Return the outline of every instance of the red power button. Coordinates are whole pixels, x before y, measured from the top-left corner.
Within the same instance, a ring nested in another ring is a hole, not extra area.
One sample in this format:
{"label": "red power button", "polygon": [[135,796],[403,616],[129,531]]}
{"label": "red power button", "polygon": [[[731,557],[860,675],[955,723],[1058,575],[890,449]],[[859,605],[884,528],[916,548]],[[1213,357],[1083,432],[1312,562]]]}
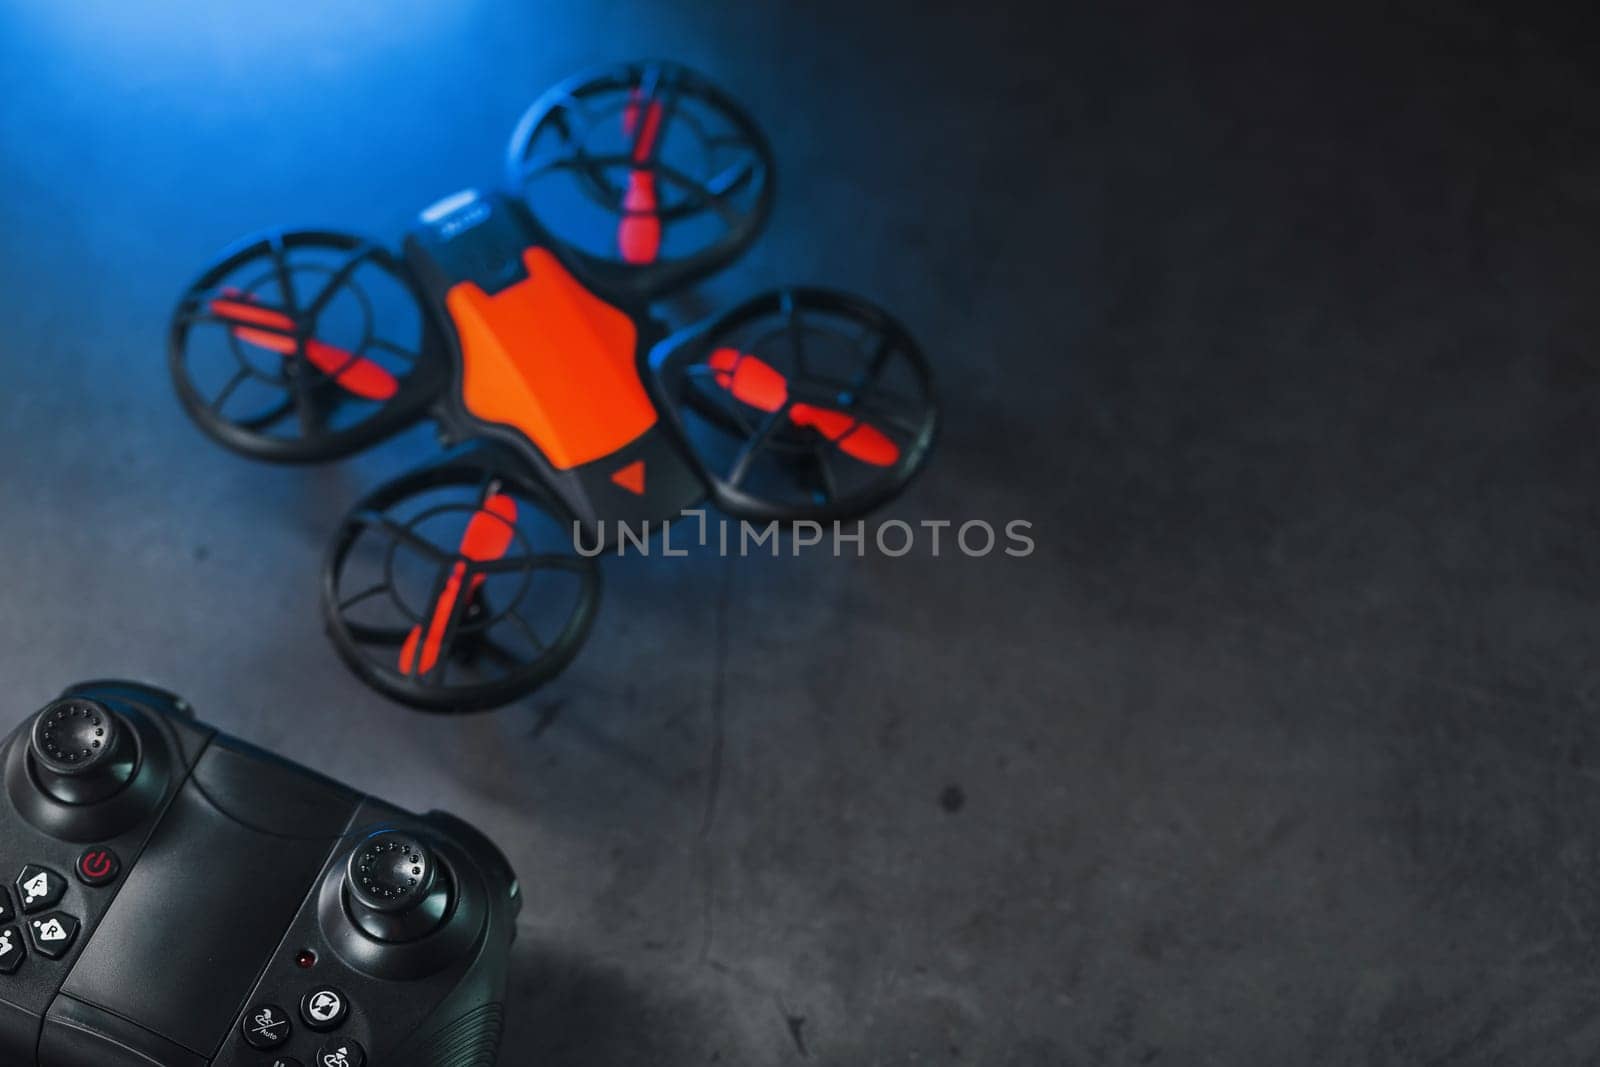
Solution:
{"label": "red power button", "polygon": [[115,852],[108,848],[100,847],[92,847],[81,854],[75,867],[78,878],[85,884],[91,886],[103,886],[114,880],[120,872],[120,861]]}

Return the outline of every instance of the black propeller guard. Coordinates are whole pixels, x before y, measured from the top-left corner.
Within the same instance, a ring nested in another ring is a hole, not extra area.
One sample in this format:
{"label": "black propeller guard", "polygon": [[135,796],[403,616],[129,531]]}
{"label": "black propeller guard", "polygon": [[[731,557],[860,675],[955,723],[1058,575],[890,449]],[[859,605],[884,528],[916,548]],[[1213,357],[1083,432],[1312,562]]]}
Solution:
{"label": "black propeller guard", "polygon": [[[342,658],[364,681],[400,702],[430,712],[478,711],[510,702],[555,675],[572,660],[588,633],[599,595],[599,572],[594,560],[575,553],[571,514],[502,448],[482,442],[457,449],[439,460],[384,484],[359,501],[342,523],[325,560],[322,597],[326,626]],[[488,527],[502,526],[503,553],[485,562],[466,558],[460,529],[486,510],[485,501],[497,495],[514,501],[514,519],[489,515],[482,520]],[[407,648],[424,650],[435,625],[439,625],[438,657],[430,667],[422,650],[407,660]],[[355,558],[365,541],[367,557],[357,577]],[[445,592],[455,575],[455,598]]]}
{"label": "black propeller guard", "polygon": [[[340,458],[390,435],[422,416],[449,376],[441,341],[402,263],[382,247],[351,234],[320,230],[271,230],[242,239],[223,252],[184,292],[171,318],[168,343],[169,367],[181,403],[203,432],[225,446],[255,458],[292,463]],[[371,364],[394,383],[393,394],[382,400],[359,396],[338,381],[350,375],[328,374],[309,359],[308,346],[330,342],[329,329],[342,335],[335,351]],[[263,342],[280,341],[294,353],[282,354],[240,337],[251,333]],[[198,381],[202,361],[206,367],[221,384]],[[225,304],[250,317],[243,319],[218,312]],[[379,323],[408,313],[414,323]],[[384,330],[404,330],[407,336],[396,339]]]}
{"label": "black propeller guard", "polygon": [[[901,492],[925,464],[938,431],[938,412],[931,369],[919,345],[899,321],[861,297],[827,289],[795,287],[759,295],[708,322],[665,340],[652,357],[659,393],[704,470],[714,501],[730,515],[764,521],[828,521],[859,516]],[[708,362],[720,348],[754,356],[783,375],[788,384],[787,404],[771,412],[739,401]],[[805,404],[845,414],[888,436],[898,455],[882,467],[862,461],[845,452],[849,431],[835,440],[796,421],[792,410]]]}
{"label": "black propeller guard", "polygon": [[[598,69],[565,80],[540,97],[522,118],[512,136],[507,155],[507,184],[578,269],[606,292],[637,300],[648,300],[719,270],[746,249],[771,215],[775,167],[770,146],[755,122],[733,98],[693,70],[665,61],[645,61]],[[661,257],[645,264],[626,262],[614,237],[625,215],[641,213],[628,207],[636,172],[649,175],[661,198],[655,212],[663,234]],[[635,159],[652,101],[661,105],[655,150]],[[545,198],[576,193],[557,207]],[[579,234],[573,218],[592,223]]]}

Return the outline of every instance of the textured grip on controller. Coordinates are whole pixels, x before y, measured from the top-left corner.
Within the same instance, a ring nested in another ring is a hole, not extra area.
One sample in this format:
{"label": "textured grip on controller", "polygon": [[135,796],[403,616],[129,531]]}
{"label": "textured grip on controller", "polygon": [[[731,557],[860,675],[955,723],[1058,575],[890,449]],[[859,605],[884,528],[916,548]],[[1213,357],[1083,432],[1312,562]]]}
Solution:
{"label": "textured grip on controller", "polygon": [[448,1023],[410,1051],[399,1067],[494,1067],[504,1024],[503,1005],[496,1002],[475,1009]]}

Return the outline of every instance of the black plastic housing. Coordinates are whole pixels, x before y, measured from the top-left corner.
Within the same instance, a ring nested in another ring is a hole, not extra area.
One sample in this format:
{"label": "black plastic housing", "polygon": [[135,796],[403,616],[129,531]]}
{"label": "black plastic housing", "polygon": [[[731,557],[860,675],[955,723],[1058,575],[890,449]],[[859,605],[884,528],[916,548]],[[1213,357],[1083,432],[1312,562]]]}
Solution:
{"label": "black plastic housing", "polygon": [[[21,904],[13,882],[26,864],[64,875],[65,891],[43,914],[8,916],[26,950],[19,964],[0,976],[0,1064],[48,1067],[255,1067],[282,1055],[309,1064],[327,1039],[360,1044],[370,1063],[393,1067],[485,1067],[496,1059],[509,952],[521,899],[510,866],[492,843],[460,820],[438,812],[416,816],[196,723],[178,697],[124,681],[74,686],[68,694],[96,700],[138,731],[140,762],[132,780],[114,797],[80,806],[39,799],[25,721],[2,745],[6,802],[0,805],[0,850],[9,864],[0,874],[13,909]],[[375,940],[353,922],[344,899],[349,855],[368,834],[391,827],[425,843],[449,879],[450,899],[437,926],[402,945]],[[252,1011],[270,1003],[289,1015],[287,1040],[267,1052],[246,1044],[242,1023]],[[298,1012],[303,996],[320,987],[336,988],[349,1009],[332,1033],[316,1033]],[[82,925],[60,959],[49,958],[26,933],[30,922],[58,914]],[[116,876],[104,884],[75,873],[83,858],[108,852],[121,862]]]}

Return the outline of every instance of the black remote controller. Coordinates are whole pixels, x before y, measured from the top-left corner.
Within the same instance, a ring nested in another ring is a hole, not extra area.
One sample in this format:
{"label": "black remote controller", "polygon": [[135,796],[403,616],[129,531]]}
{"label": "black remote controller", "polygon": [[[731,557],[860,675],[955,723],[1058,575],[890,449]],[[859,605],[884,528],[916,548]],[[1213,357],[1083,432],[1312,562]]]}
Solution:
{"label": "black remote controller", "polygon": [[0,1064],[54,1067],[491,1067],[496,1059],[509,954],[521,897],[504,856],[479,832],[446,813],[415,816],[201,725],[180,697],[140,684],[109,681],[78,684],[23,724],[0,748],[6,798],[0,811]]}

